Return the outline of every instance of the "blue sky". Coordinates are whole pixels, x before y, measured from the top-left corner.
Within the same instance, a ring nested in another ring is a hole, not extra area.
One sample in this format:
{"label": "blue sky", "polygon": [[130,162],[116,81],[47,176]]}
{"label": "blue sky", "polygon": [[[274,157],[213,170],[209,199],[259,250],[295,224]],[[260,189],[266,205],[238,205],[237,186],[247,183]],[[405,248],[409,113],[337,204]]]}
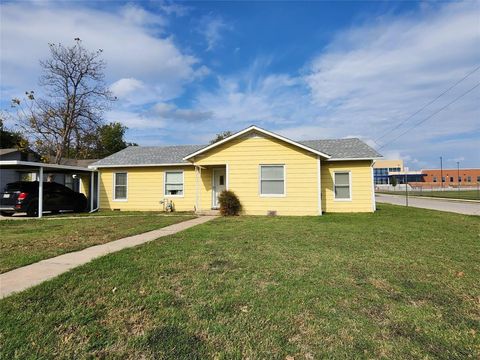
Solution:
{"label": "blue sky", "polygon": [[205,143],[221,130],[237,130],[255,124],[294,139],[359,137],[377,149],[388,158],[402,157],[412,169],[438,166],[439,156],[443,156],[446,167],[454,167],[459,160],[462,167],[480,167],[480,86],[421,125],[416,124],[466,92],[480,82],[480,70],[474,73],[435,102],[394,130],[389,131],[480,64],[480,5],[479,1],[459,2],[130,2],[80,2],[25,1],[1,3],[1,42],[0,46],[1,104],[3,109],[8,109],[9,100],[31,89],[39,91],[37,81],[40,71],[38,60],[48,56],[48,42],[72,44],[75,37],[80,37],[87,48],[102,48],[107,62],[107,82],[119,99],[105,115],[106,121],[119,121],[129,127],[127,138],[142,145]]}

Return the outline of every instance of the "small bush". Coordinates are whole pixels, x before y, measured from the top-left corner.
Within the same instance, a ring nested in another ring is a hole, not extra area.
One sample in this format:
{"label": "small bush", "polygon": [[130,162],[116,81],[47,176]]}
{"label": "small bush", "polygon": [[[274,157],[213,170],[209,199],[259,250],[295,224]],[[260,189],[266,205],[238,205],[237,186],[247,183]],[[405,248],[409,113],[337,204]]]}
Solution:
{"label": "small bush", "polygon": [[220,210],[221,215],[226,216],[234,216],[239,215],[241,210],[242,206],[238,198],[234,192],[227,190],[221,192],[219,196]]}

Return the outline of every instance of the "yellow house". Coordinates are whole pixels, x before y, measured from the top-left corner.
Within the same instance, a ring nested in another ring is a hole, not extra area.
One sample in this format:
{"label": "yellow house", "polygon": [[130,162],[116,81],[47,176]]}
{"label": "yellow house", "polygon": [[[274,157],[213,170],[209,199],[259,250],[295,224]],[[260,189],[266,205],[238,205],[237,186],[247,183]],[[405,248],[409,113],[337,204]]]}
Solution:
{"label": "yellow house", "polygon": [[172,205],[176,211],[207,211],[218,208],[218,196],[224,189],[232,190],[239,197],[245,215],[320,215],[324,212],[375,212],[375,201],[373,183],[373,161],[382,156],[359,139],[349,139],[294,141],[256,126],[251,126],[211,145],[192,145],[153,147],[129,147],[89,166],[99,171],[100,209],[139,210],[163,210]]}

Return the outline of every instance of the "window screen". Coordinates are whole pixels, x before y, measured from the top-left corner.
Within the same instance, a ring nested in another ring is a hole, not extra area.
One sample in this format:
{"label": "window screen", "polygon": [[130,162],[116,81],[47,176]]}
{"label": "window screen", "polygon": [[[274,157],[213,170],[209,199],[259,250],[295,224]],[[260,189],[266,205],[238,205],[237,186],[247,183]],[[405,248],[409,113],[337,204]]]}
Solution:
{"label": "window screen", "polygon": [[182,170],[177,172],[166,172],[165,175],[165,195],[176,195],[180,196],[183,195],[183,174]]}
{"label": "window screen", "polygon": [[284,165],[261,165],[260,169],[261,173],[260,187],[260,191],[261,195],[284,195],[285,191],[284,174]]}
{"label": "window screen", "polygon": [[348,172],[336,172],[334,175],[334,185],[335,199],[349,199],[351,198],[350,193],[350,173]]}
{"label": "window screen", "polygon": [[127,173],[115,173],[115,183],[114,196],[115,200],[123,200],[127,199]]}

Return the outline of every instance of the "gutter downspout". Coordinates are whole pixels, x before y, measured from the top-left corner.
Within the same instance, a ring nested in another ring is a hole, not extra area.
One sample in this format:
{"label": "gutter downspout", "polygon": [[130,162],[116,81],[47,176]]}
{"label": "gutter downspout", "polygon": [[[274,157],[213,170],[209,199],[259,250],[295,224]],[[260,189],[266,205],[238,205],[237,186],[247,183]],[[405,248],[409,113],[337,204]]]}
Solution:
{"label": "gutter downspout", "polygon": [[40,166],[39,169],[39,187],[38,192],[39,190],[38,203],[38,215],[37,213],[38,218],[42,218],[43,212],[43,199],[44,201],[43,194],[43,166]]}
{"label": "gutter downspout", "polygon": [[372,191],[372,209],[374,213],[376,210],[376,202],[375,191],[374,174],[374,166],[375,162],[376,161],[372,160],[371,165],[371,173]]}
{"label": "gutter downspout", "polygon": [[199,206],[199,196],[198,192],[199,174],[199,170],[198,166],[194,164],[195,170],[195,211],[198,212],[200,211]]}
{"label": "gutter downspout", "polygon": [[322,205],[322,201],[321,182],[321,159],[319,155],[317,157],[317,174],[318,182],[317,180],[318,199],[318,209],[320,217],[322,214],[323,216]]}

